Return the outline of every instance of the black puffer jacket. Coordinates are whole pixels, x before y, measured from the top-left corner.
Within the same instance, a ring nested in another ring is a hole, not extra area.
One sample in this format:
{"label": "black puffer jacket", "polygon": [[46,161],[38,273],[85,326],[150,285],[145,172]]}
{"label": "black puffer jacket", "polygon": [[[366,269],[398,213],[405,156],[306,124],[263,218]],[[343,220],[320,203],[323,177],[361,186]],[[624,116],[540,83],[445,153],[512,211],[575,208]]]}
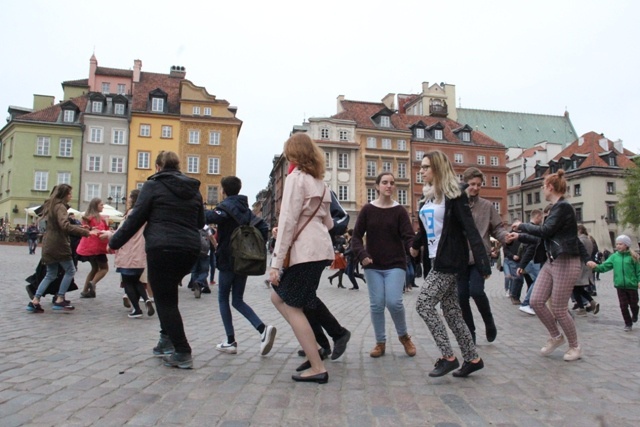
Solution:
{"label": "black puffer jacket", "polygon": [[149,177],[143,186],[134,208],[124,223],[111,238],[109,245],[112,249],[119,249],[146,223],[144,232],[145,242],[146,251],[158,249],[200,252],[200,239],[199,230],[205,226],[203,200],[199,191],[200,181],[186,176],[176,170],[166,169]]}
{"label": "black puffer jacket", "polygon": [[[469,205],[468,198],[464,190],[465,186],[461,186],[462,192],[461,196],[454,199],[445,199],[445,215],[442,233],[437,250],[435,261],[432,267],[435,271],[446,273],[458,273],[467,269],[469,258],[468,244],[473,254],[476,266],[483,276],[489,276],[491,272],[490,262],[483,242],[474,222]],[[416,250],[423,246],[427,252],[426,230],[423,223],[419,220],[420,231],[415,238],[412,247]],[[420,203],[421,209],[424,203]]]}

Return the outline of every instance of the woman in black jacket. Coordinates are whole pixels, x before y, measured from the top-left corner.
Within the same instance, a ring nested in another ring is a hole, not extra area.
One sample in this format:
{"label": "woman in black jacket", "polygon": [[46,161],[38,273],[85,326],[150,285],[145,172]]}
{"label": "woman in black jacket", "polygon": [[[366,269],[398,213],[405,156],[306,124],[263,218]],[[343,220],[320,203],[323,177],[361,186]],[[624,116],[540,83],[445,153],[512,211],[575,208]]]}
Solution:
{"label": "woman in black jacket", "polygon": [[446,329],[436,309],[436,305],[440,303],[445,319],[454,334],[463,354],[464,362],[461,368],[452,374],[457,377],[464,377],[484,367],[483,360],[479,357],[469,329],[463,319],[457,296],[457,273],[467,268],[469,255],[467,249],[470,245],[478,269],[486,279],[491,273],[489,259],[484,245],[473,220],[466,193],[460,188],[456,175],[448,158],[439,150],[427,152],[422,161],[421,174],[425,183],[424,196],[419,212],[420,222],[420,232],[416,235],[411,252],[412,257],[418,256],[420,247],[424,246],[431,260],[431,269],[420,292],[415,308],[427,325],[442,354],[428,376],[437,377],[442,376],[459,367],[459,363],[453,352]]}
{"label": "woman in black jacket", "polygon": [[178,306],[178,286],[182,278],[189,273],[198,257],[200,249],[199,229],[204,227],[204,213],[203,200],[199,190],[200,182],[181,173],[179,169],[179,159],[176,153],[168,151],[161,151],[156,160],[156,169],[157,173],[148,178],[142,188],[134,209],[120,229],[114,234],[109,243],[111,249],[119,249],[146,223],[144,232],[147,261],[148,276],[153,292],[161,328],[159,344],[153,349],[154,355],[162,356],[166,366],[173,366],[181,368],[191,368],[193,364],[190,347],[185,334],[181,315]]}

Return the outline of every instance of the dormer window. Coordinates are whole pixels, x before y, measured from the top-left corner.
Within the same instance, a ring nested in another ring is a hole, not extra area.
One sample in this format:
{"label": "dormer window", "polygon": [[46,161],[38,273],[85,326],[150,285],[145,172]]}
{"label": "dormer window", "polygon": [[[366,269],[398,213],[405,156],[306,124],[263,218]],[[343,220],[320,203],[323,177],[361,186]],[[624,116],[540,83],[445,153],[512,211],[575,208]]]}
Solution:
{"label": "dormer window", "polygon": [[152,99],[152,112],[163,112],[164,110],[164,99],[155,97],[153,98]]}
{"label": "dormer window", "polygon": [[422,128],[416,128],[415,130],[415,134],[416,138],[423,139],[424,139],[424,129]]}
{"label": "dormer window", "polygon": [[470,136],[470,132],[464,131],[462,132],[461,133],[461,140],[464,142],[470,142],[471,138]]}
{"label": "dormer window", "polygon": [[330,139],[329,138],[329,129],[327,128],[322,128],[320,131],[320,138],[326,140]]}
{"label": "dormer window", "polygon": [[381,116],[380,119],[380,126],[383,127],[390,127],[390,117],[388,116]]}
{"label": "dormer window", "polygon": [[103,104],[101,101],[92,101],[92,107],[91,109],[93,113],[101,113]]}
{"label": "dormer window", "polygon": [[114,114],[119,115],[124,115],[125,113],[125,105],[121,103],[118,103],[114,104]]}
{"label": "dormer window", "polygon": [[613,155],[612,155],[608,158],[608,162],[609,166],[617,166],[616,157]]}
{"label": "dormer window", "polygon": [[434,132],[434,139],[437,140],[442,140],[443,138],[443,131],[440,129],[435,129]]}
{"label": "dormer window", "polygon": [[63,115],[63,121],[69,123],[73,123],[75,120],[75,112],[72,110],[64,110]]}

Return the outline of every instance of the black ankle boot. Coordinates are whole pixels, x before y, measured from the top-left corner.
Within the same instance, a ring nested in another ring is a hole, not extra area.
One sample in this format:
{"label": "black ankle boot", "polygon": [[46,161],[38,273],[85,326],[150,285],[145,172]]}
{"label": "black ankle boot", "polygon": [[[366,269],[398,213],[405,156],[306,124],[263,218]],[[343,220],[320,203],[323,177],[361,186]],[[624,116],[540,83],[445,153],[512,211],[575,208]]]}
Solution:
{"label": "black ankle boot", "polygon": [[157,356],[162,356],[174,353],[175,349],[168,335],[164,334],[160,334],[160,338],[156,347],[153,348],[153,354]]}

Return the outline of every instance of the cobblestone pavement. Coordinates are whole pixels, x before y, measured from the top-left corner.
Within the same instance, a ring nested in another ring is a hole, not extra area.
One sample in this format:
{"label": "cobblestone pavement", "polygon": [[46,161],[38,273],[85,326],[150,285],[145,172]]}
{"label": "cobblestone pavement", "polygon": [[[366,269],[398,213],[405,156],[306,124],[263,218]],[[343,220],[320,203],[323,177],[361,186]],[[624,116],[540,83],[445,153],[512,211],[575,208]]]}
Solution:
{"label": "cobblestone pavement", "polygon": [[[564,363],[560,349],[547,358],[537,355],[546,338],[545,330],[536,317],[523,314],[504,297],[502,273],[495,272],[486,285],[499,329],[497,341],[488,344],[478,312],[478,349],[486,368],[465,379],[448,376],[433,379],[427,376],[439,354],[427,328],[415,311],[416,290],[405,295],[409,330],[417,347],[417,357],[406,357],[387,314],[388,353],[376,360],[367,355],[375,343],[369,315],[366,285],[358,292],[331,287],[324,274],[318,293],[340,321],[353,333],[344,357],[326,364],[331,380],[325,385],[294,383],[290,377],[302,359],[296,355],[297,343],[289,327],[272,306],[262,277],[250,278],[245,298],[263,320],[279,329],[273,349],[267,357],[259,356],[259,335],[240,314],[234,311],[238,355],[217,353],[215,346],[226,338],[219,316],[215,292],[196,300],[186,286],[180,289],[180,306],[196,362],[193,371],[167,368],[150,352],[159,337],[157,316],[130,320],[122,303],[118,276],[112,270],[98,287],[96,299],[80,299],[78,291],[67,294],[77,308],[69,314],[53,313],[49,297],[43,304],[44,314],[28,314],[24,278],[32,273],[39,256],[29,256],[27,246],[0,245],[0,280],[6,304],[0,312],[0,426],[121,426],[269,426],[632,426],[640,421],[639,329],[625,334],[610,273],[603,274],[598,289],[601,313],[576,319],[584,355],[581,361]],[[76,277],[80,283],[88,273],[88,264],[81,263]]]}

